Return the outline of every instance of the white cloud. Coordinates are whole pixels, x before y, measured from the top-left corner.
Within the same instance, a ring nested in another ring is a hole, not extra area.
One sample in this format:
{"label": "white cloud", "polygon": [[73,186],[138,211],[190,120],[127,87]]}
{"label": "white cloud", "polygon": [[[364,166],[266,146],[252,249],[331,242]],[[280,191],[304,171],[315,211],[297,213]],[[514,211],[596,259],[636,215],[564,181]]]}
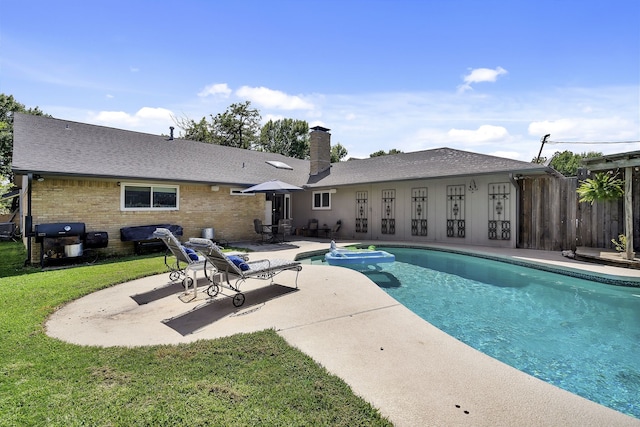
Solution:
{"label": "white cloud", "polygon": [[265,124],[269,121],[271,120],[275,122],[276,121],[281,120],[285,118],[283,115],[271,114],[267,114],[263,116],[262,115],[262,120],[263,124]]}
{"label": "white cloud", "polygon": [[243,86],[236,91],[236,96],[246,99],[257,105],[268,108],[272,108],[284,110],[311,110],[315,107],[310,103],[298,96],[288,95],[283,92],[277,90],[273,90],[265,87],[255,87]]}
{"label": "white cloud", "polygon": [[102,111],[95,114],[89,113],[90,118],[89,122],[106,126],[118,128],[129,129],[156,134],[167,133],[169,126],[173,125],[173,114],[170,110],[162,108],[143,107],[132,115],[122,111]]}
{"label": "white cloud", "polygon": [[567,119],[560,119],[552,121],[547,120],[539,122],[532,122],[528,127],[529,134],[537,136],[541,136],[546,134],[567,135],[575,134],[575,130],[578,126],[578,122],[576,120],[565,118]]}
{"label": "white cloud", "polygon": [[[406,152],[444,147],[496,155],[528,161],[535,157],[540,149],[540,138],[550,132],[552,141],[629,141],[640,140],[640,118],[638,106],[638,86],[586,88],[558,88],[545,91],[513,93],[461,96],[453,92],[394,92],[325,94],[309,93],[297,97],[314,108],[286,111],[281,105],[292,98],[282,92],[267,89],[260,91],[246,90],[255,94],[279,95],[280,101],[265,105],[256,105],[264,120],[288,117],[307,121],[311,127],[319,125],[331,129],[332,143],[340,143],[349,150],[349,157],[363,158],[378,150],[399,149]],[[87,110],[51,105],[41,105],[42,110],[57,117],[155,134],[168,133],[169,126],[175,125],[171,117],[171,111],[194,119],[224,111],[229,100],[211,97],[215,105],[198,102],[167,105],[162,109],[148,107],[137,110],[111,111],[104,108],[88,115]],[[542,156],[549,157],[556,151],[600,151],[606,154],[640,149],[640,144],[584,145],[563,145],[545,144]]]}
{"label": "white cloud", "polygon": [[172,114],[170,110],[163,108],[142,107],[136,114],[136,117],[143,119],[164,119],[171,118]]}
{"label": "white cloud", "polygon": [[450,129],[447,133],[451,141],[456,141],[463,144],[477,144],[482,143],[504,141],[509,135],[507,129],[501,126],[485,125],[481,125],[478,129],[474,130],[460,129]]}
{"label": "white cloud", "polygon": [[527,161],[527,159],[523,159],[522,157],[522,153],[521,153],[514,151],[495,151],[487,154],[499,157],[507,158],[515,160]]}
{"label": "white cloud", "polygon": [[226,83],[217,83],[219,84],[214,84],[206,86],[202,91],[198,93],[198,97],[205,97],[210,96],[220,95],[226,98],[233,92]]}
{"label": "white cloud", "polygon": [[583,117],[574,117],[543,121],[530,123],[528,127],[529,134],[537,136],[542,136],[546,134],[551,134],[551,140],[555,140],[591,142],[613,141],[638,140],[639,136],[637,130],[634,130],[634,124],[629,120],[617,116],[605,117],[592,117],[588,115]]}
{"label": "white cloud", "polygon": [[464,83],[458,87],[458,91],[461,92],[472,89],[471,84],[486,82],[495,82],[500,75],[507,74],[507,70],[499,66],[495,69],[482,68],[472,69],[470,73],[464,76],[463,81]]}
{"label": "white cloud", "polygon": [[102,111],[93,116],[93,121],[95,122],[103,124],[107,126],[112,126],[116,127],[121,126],[130,126],[134,125],[137,121],[134,116],[122,111]]}

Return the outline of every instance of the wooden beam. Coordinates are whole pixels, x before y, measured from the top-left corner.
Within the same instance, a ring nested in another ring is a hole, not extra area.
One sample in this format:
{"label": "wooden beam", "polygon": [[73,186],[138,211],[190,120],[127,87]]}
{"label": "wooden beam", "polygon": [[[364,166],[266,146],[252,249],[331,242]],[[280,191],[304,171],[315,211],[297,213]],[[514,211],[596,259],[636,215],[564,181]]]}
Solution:
{"label": "wooden beam", "polygon": [[629,166],[625,168],[625,198],[624,202],[625,218],[626,251],[626,258],[632,261],[635,257],[635,253],[633,250],[633,209],[632,186],[632,180],[633,168]]}
{"label": "wooden beam", "polygon": [[630,159],[625,159],[606,161],[602,161],[591,163],[585,160],[584,163],[586,168],[591,171],[612,170],[610,169],[633,167],[640,167],[640,158],[634,158]]}

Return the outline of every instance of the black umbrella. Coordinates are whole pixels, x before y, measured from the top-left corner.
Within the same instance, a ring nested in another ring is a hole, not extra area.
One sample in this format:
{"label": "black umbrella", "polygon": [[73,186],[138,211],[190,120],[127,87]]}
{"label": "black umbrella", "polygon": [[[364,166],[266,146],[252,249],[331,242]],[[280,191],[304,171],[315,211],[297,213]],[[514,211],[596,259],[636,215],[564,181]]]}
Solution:
{"label": "black umbrella", "polygon": [[289,193],[295,191],[300,191],[304,190],[303,188],[277,180],[272,180],[265,182],[261,183],[248,188],[242,191],[242,193]]}

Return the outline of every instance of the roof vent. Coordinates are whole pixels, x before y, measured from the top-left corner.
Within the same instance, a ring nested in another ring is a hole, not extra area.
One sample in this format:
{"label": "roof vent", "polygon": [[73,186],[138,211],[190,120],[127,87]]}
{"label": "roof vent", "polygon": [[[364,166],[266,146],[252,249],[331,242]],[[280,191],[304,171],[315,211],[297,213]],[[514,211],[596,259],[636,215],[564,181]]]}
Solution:
{"label": "roof vent", "polygon": [[174,127],[172,126],[170,126],[170,133],[169,140],[173,140],[174,138]]}

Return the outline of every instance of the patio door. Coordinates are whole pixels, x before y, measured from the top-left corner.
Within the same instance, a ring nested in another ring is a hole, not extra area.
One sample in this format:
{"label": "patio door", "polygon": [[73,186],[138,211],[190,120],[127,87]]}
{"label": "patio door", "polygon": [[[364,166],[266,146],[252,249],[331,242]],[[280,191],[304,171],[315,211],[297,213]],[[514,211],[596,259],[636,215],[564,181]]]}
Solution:
{"label": "patio door", "polygon": [[291,195],[289,194],[269,193],[271,194],[267,194],[267,198],[266,202],[269,206],[269,214],[265,213],[265,219],[271,224],[278,224],[278,221],[282,219],[291,219]]}
{"label": "patio door", "polygon": [[266,200],[264,210],[264,215],[263,224],[272,224],[273,217],[272,206],[272,201],[270,200]]}

